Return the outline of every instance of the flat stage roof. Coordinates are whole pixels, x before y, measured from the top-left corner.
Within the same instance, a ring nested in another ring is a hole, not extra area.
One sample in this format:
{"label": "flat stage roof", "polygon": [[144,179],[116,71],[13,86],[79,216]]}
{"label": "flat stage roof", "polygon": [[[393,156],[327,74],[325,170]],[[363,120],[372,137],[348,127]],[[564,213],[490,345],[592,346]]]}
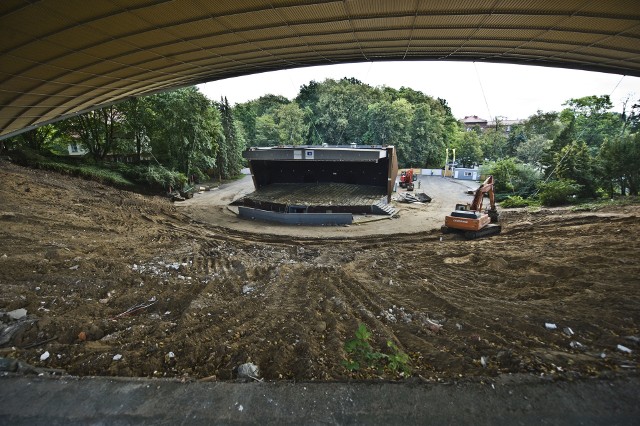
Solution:
{"label": "flat stage roof", "polygon": [[334,161],[357,162],[376,162],[381,159],[387,158],[387,149],[392,146],[356,146],[349,145],[345,146],[298,146],[276,147],[253,147],[243,152],[243,157],[249,160],[278,161]]}

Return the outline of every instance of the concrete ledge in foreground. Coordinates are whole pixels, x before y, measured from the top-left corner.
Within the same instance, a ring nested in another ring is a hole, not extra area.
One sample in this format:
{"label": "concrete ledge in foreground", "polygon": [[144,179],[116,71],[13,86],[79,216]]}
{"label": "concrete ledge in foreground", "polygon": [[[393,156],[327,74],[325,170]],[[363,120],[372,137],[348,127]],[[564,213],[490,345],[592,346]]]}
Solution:
{"label": "concrete ledge in foreground", "polygon": [[111,425],[150,424],[154,425],[255,423],[276,424],[471,424],[537,425],[542,424],[628,425],[637,424],[640,417],[640,377],[632,376],[605,380],[595,379],[570,382],[552,382],[526,377],[504,377],[491,384],[473,383],[445,384],[417,383],[277,383],[182,382],[165,380],[93,377],[87,378],[64,377],[0,376],[0,424],[22,425],[105,424]]}

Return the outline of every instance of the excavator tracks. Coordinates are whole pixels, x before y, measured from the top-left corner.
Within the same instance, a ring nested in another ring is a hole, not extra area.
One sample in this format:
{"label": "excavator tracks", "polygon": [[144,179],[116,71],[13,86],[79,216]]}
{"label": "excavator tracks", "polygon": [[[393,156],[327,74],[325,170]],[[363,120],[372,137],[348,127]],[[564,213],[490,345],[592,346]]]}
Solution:
{"label": "excavator tracks", "polygon": [[477,231],[465,231],[463,234],[466,239],[470,240],[490,236],[499,234],[501,231],[501,225],[494,224],[490,224]]}

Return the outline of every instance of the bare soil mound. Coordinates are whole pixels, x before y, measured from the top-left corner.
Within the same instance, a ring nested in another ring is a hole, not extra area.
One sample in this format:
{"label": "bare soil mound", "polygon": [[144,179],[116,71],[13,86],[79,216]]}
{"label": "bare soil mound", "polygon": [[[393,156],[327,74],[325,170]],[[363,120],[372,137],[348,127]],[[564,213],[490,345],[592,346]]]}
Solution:
{"label": "bare soil mound", "polygon": [[[561,209],[536,212],[504,211],[502,235],[469,242],[432,230],[390,234],[384,228],[378,235],[324,234],[322,229],[291,235],[275,235],[216,226],[215,215],[198,222],[163,199],[147,197],[64,176],[26,169],[2,162],[0,172],[0,312],[26,308],[27,316],[19,321],[2,314],[3,326],[15,327],[0,351],[3,356],[20,359],[34,366],[64,369],[70,374],[231,379],[235,366],[253,361],[266,379],[335,380],[399,376],[390,370],[365,369],[351,374],[341,364],[346,357],[344,346],[362,322],[372,331],[372,349],[388,354],[388,340],[408,355],[412,375],[434,380],[467,377],[490,378],[502,373],[526,373],[556,377],[579,377],[635,371],[639,361],[640,311],[640,222],[637,206],[595,213],[575,213]],[[379,221],[381,229],[390,221]]]}

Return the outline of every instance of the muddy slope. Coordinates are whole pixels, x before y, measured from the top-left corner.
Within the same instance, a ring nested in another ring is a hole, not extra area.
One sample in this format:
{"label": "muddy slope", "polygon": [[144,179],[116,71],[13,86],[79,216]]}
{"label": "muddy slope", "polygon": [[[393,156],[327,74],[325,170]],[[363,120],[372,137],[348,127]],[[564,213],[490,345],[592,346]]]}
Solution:
{"label": "muddy slope", "polygon": [[[594,214],[558,210],[535,213],[509,212],[503,214],[505,232],[497,237],[469,242],[433,231],[404,234],[324,238],[320,228],[317,236],[300,238],[230,230],[194,221],[163,199],[145,197],[73,178],[22,168],[2,162],[0,172],[0,312],[24,308],[29,314],[1,350],[1,355],[20,359],[35,366],[63,369],[72,374],[232,379],[234,367],[246,362],[256,363],[265,379],[335,380],[400,376],[395,371],[368,369],[352,374],[343,367],[344,345],[362,322],[372,331],[372,349],[389,354],[388,340],[410,356],[411,374],[432,380],[466,377],[490,378],[508,372],[570,378],[637,371],[640,329],[640,221],[637,208],[630,207]],[[17,324],[4,315],[4,325]],[[618,349],[618,344],[630,349],[631,354]],[[45,350],[51,355],[41,362]]]}

